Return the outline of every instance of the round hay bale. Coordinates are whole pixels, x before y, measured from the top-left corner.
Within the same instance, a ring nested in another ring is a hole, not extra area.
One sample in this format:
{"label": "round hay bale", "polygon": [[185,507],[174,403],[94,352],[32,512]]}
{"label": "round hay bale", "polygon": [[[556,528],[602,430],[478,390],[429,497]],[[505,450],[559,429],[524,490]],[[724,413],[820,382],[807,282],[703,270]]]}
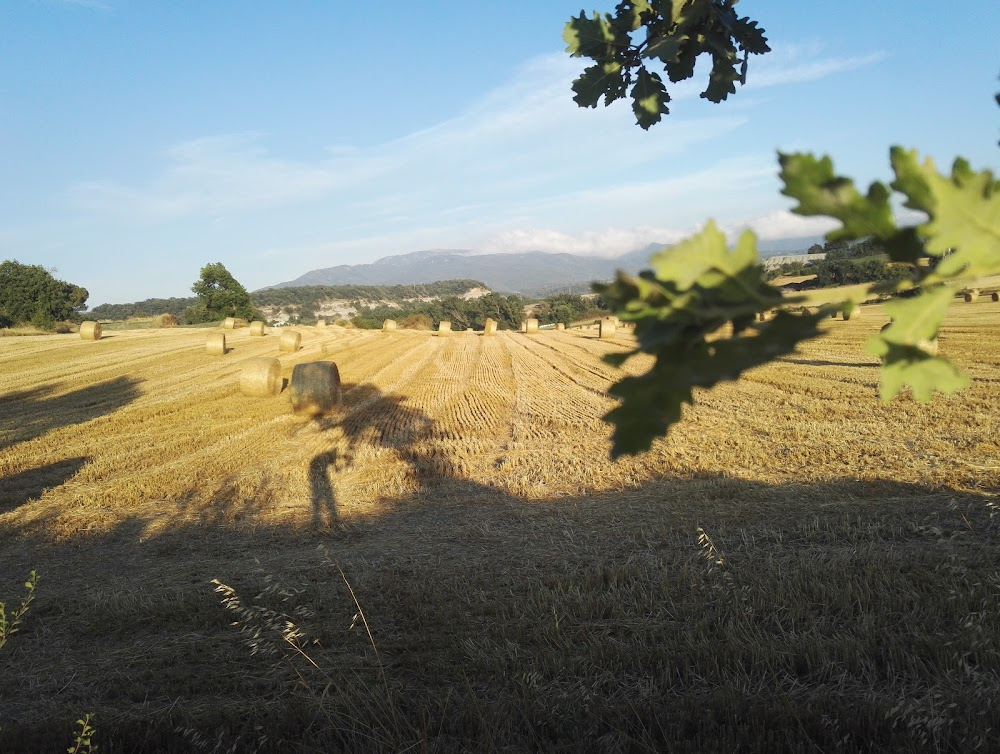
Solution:
{"label": "round hay bale", "polygon": [[164,313],[157,316],[156,320],[156,324],[158,328],[176,327],[179,323],[177,317],[171,313]]}
{"label": "round hay bale", "polygon": [[95,341],[101,339],[102,329],[100,323],[95,321],[84,321],[80,327],[80,335],[81,339]]}
{"label": "round hay bale", "polygon": [[554,328],[558,331],[564,331],[566,328],[565,323],[560,322],[556,324],[556,328]]}
{"label": "round hay bale", "polygon": [[519,330],[522,334],[526,332],[526,322],[522,320],[519,326]]}
{"label": "round hay bale", "polygon": [[339,406],[342,398],[340,377],[337,365],[331,361],[319,361],[298,364],[294,366],[289,386],[289,391],[293,413],[310,418],[315,418],[331,412]]}
{"label": "round hay bale", "polygon": [[438,336],[445,336],[450,335],[451,331],[451,322],[443,320],[439,322],[438,332],[437,330]]}
{"label": "round hay bale", "polygon": [[758,317],[757,318],[759,322],[763,322],[767,321],[767,313],[764,311],[762,311],[758,313]]}
{"label": "round hay bale", "polygon": [[472,327],[468,327],[467,329],[466,327],[466,333],[473,333],[474,331]]}
{"label": "round hay bale", "polygon": [[829,315],[831,319],[836,319],[838,314],[837,310],[832,310]]}
{"label": "round hay bale", "polygon": [[537,334],[539,329],[539,322],[537,318],[529,318],[525,320],[525,334]]}
{"label": "round hay bale", "polygon": [[209,333],[207,340],[207,353],[210,355],[225,355],[227,351],[226,348],[226,338],[225,333],[218,332]]}
{"label": "round hay bale", "polygon": [[991,301],[995,303],[1000,301],[1000,292],[993,292],[991,295]]}
{"label": "round hay bale", "polygon": [[843,321],[849,321],[853,318],[860,318],[862,313],[862,307],[859,305],[855,305],[852,310],[843,309],[842,315]]}
{"label": "round hay bale", "polygon": [[964,301],[967,303],[973,302],[979,295],[979,290],[975,288],[969,288],[964,291],[963,294]]}
{"label": "round hay bale", "polygon": [[280,393],[282,387],[281,368],[280,363],[277,358],[269,357],[257,357],[248,360],[244,363],[240,376],[240,391],[243,395],[259,397],[275,396]]}
{"label": "round hay bale", "polygon": [[223,328],[226,329],[232,330],[236,328],[236,318],[232,317],[229,317],[224,320],[223,324]]}
{"label": "round hay bale", "polygon": [[484,336],[492,336],[496,334],[497,330],[497,322],[491,318],[487,318],[485,323],[484,332]]}
{"label": "round hay bale", "polygon": [[284,352],[294,352],[300,350],[301,346],[301,334],[297,331],[291,330],[287,330],[281,333],[279,340],[279,351]]}
{"label": "round hay bale", "polygon": [[384,320],[382,331],[385,332],[395,331],[397,328],[397,321],[390,319]]}
{"label": "round hay bale", "polygon": [[320,318],[318,318],[316,326],[318,327],[325,328],[327,325],[326,319]]}
{"label": "round hay bale", "polygon": [[612,337],[615,335],[617,328],[615,320],[612,318],[603,318],[598,324],[599,338],[603,339]]}
{"label": "round hay bale", "polygon": [[266,331],[266,327],[264,321],[253,321],[250,325],[250,336],[264,336]]}

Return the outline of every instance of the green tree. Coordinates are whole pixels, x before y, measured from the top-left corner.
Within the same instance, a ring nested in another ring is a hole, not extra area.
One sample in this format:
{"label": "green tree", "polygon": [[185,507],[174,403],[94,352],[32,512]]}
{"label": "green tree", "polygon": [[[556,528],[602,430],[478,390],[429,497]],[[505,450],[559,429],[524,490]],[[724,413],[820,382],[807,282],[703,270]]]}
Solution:
{"label": "green tree", "polygon": [[249,320],[262,319],[261,315],[254,307],[246,290],[229,272],[221,262],[206,264],[201,270],[200,278],[192,285],[192,291],[198,296],[198,303],[185,310],[184,317],[186,323],[191,324],[215,321],[231,317]]}
{"label": "green tree", "polygon": [[737,0],[624,0],[616,6],[614,14],[595,12],[590,19],[582,12],[566,24],[563,36],[573,57],[588,57],[594,61],[573,84],[574,100],[582,107],[595,107],[602,98],[606,106],[629,95],[638,126],[648,129],[668,113],[669,95],[660,75],[646,66],[659,64],[673,83],[693,77],[697,59],[704,54],[711,58],[712,63],[707,86],[700,96],[718,104],[735,91],[735,83],[746,83],[749,55],[770,52],[763,29],[757,28],[757,22],[738,16],[734,9]]}
{"label": "green tree", "polygon": [[42,328],[51,328],[56,321],[79,319],[78,311],[84,308],[89,294],[85,288],[56,279],[50,272],[40,265],[25,265],[16,261],[8,260],[0,263],[0,326],[7,327],[19,323],[29,323]]}
{"label": "green tree", "polygon": [[[889,401],[906,385],[918,401],[930,400],[934,392],[953,393],[969,382],[953,363],[925,349],[922,344],[935,336],[957,292],[983,276],[1000,273],[1000,184],[989,171],[975,172],[963,158],[956,159],[950,174],[940,174],[931,160],[920,161],[916,152],[892,147],[889,160],[896,178],[888,185],[875,181],[863,195],[849,178],[836,174],[831,158],[803,154],[778,154],[783,193],[799,202],[792,211],[805,216],[827,216],[840,221],[841,227],[827,234],[828,246],[861,239],[875,239],[905,276],[873,284],[866,295],[897,295],[885,308],[894,323],[867,342],[866,349],[882,360],[881,397]],[[619,272],[613,284],[594,286],[623,319],[635,322],[638,347],[631,352],[605,357],[617,365],[642,352],[656,357],[648,373],[623,378],[609,391],[622,402],[604,417],[614,425],[612,456],[642,452],[681,418],[683,403],[693,403],[693,390],[736,379],[746,370],[792,352],[801,341],[819,336],[818,323],[832,311],[854,307],[849,300],[797,315],[785,310],[769,321],[759,322],[759,313],[794,302],[768,283],[752,231],[742,234],[731,251],[724,236],[710,220],[703,232],[651,258],[652,268],[634,276]],[[762,28],[732,11],[736,0],[622,0],[611,14],[572,18],[563,31],[569,54],[596,60],[572,85],[578,105],[593,108],[603,96],[606,105],[630,94],[638,124],[645,130],[660,120],[668,100],[662,81],[645,69],[645,60],[661,60],[672,82],[693,77],[696,57],[707,52],[714,61],[703,97],[718,102],[735,90],[735,81],[745,81],[748,55],[769,52]],[[891,208],[892,192],[902,195],[905,207],[923,212],[930,220],[918,226],[897,227]],[[729,323],[733,336],[709,341],[707,337]]]}

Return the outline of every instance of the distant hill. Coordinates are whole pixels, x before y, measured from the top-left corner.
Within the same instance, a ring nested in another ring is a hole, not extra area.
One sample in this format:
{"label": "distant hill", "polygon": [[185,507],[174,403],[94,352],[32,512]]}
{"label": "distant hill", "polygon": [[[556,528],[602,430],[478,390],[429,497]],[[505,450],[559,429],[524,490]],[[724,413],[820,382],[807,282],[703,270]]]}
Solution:
{"label": "distant hill", "polygon": [[[313,270],[293,280],[275,284],[272,288],[341,285],[395,285],[424,284],[442,280],[472,279],[481,281],[492,290],[503,293],[516,293],[539,297],[560,293],[583,293],[589,291],[591,281],[610,281],[618,269],[633,273],[647,267],[650,254],[663,248],[665,244],[651,244],[642,248],[614,258],[533,251],[504,254],[477,254],[468,250],[426,250],[385,257],[369,264],[343,265]],[[762,256],[803,252],[822,238],[817,237],[759,242]]]}
{"label": "distant hill", "polygon": [[[384,286],[361,285],[309,286],[264,289],[251,293],[251,301],[269,320],[285,321],[292,312],[305,313],[309,316],[352,316],[357,310],[356,302],[366,306],[379,305],[400,306],[410,302],[435,300],[446,297],[475,298],[491,292],[477,279],[435,281],[427,284]],[[168,312],[183,319],[184,309],[199,302],[195,296],[187,298],[152,299],[126,304],[102,304],[89,311],[88,316],[102,320],[123,320],[133,317],[149,317]]]}

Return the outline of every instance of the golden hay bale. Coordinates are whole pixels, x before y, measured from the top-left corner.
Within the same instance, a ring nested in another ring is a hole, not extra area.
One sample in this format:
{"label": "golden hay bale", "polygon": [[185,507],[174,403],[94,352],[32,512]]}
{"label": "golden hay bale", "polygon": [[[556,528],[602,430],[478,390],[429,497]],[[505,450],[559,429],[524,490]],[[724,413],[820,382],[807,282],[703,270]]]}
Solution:
{"label": "golden hay bale", "polygon": [[611,317],[600,320],[598,327],[599,331],[599,338],[609,338],[615,335],[617,327],[615,320]]}
{"label": "golden hay bale", "polygon": [[[930,339],[922,339],[916,343],[916,347],[922,350],[932,356],[936,356],[938,354],[939,348],[938,338]],[[892,326],[893,321],[886,323],[880,328],[880,332],[884,333],[888,328]]]}
{"label": "golden hay bale", "polygon": [[538,333],[539,327],[539,322],[537,318],[529,318],[525,320],[525,334],[534,334]]}
{"label": "golden hay bale", "polygon": [[327,325],[326,319],[320,318],[317,321],[316,326],[319,327],[326,327]]}
{"label": "golden hay bale", "polygon": [[231,329],[229,330],[235,329],[236,325],[236,318],[233,317],[229,317],[224,319],[223,326],[224,329]]}
{"label": "golden hay bale", "polygon": [[852,310],[848,311],[847,309],[843,310],[842,315],[843,321],[849,321],[853,318],[856,319],[861,317],[862,313],[862,307],[859,305],[855,305]]}
{"label": "golden hay bale", "polygon": [[468,327],[467,329],[466,327],[466,333],[473,333],[474,331],[472,327]]}
{"label": "golden hay bale", "polygon": [[179,326],[178,319],[173,313],[164,313],[157,316],[156,321],[156,326],[162,328]]}
{"label": "golden hay bale", "polygon": [[292,410],[297,415],[313,418],[329,413],[339,406],[342,398],[340,377],[337,365],[331,361],[318,361],[298,364],[294,366],[289,386]]}
{"label": "golden hay bale", "polygon": [[301,334],[297,331],[291,330],[287,330],[281,333],[279,340],[279,351],[284,352],[294,352],[300,350],[301,346]]}
{"label": "golden hay bale", "polygon": [[519,330],[522,334],[526,332],[526,322],[522,320],[519,326]]}
{"label": "golden hay bale", "polygon": [[100,340],[101,338],[102,329],[100,323],[95,321],[84,321],[80,327],[80,337],[84,340]]}
{"label": "golden hay bale", "polygon": [[247,360],[244,364],[240,376],[240,391],[243,395],[262,397],[273,396],[279,394],[282,388],[281,367],[277,358],[269,357],[258,357]]}
{"label": "golden hay bale", "polygon": [[1000,302],[1000,292],[993,292],[991,295],[991,301],[994,302]]}
{"label": "golden hay bale", "polygon": [[556,328],[554,328],[558,331],[564,331],[565,329],[565,324],[561,322],[556,324]]}
{"label": "golden hay bale", "polygon": [[266,327],[264,321],[253,321],[250,325],[250,336],[265,336]]}
{"label": "golden hay bale", "polygon": [[484,336],[492,336],[496,334],[497,330],[497,322],[491,318],[487,318],[485,323],[484,332]]}
{"label": "golden hay bale", "polygon": [[383,332],[388,332],[397,330],[397,321],[390,319],[385,319],[383,325]]}
{"label": "golden hay bale", "polygon": [[438,336],[448,336],[451,332],[451,322],[449,321],[443,320],[439,322],[438,332],[437,330]]}
{"label": "golden hay bale", "polygon": [[218,332],[209,333],[207,340],[207,353],[210,355],[225,355],[227,351],[226,348],[226,338],[225,333]]}
{"label": "golden hay bale", "polygon": [[979,297],[979,290],[975,288],[967,288],[963,293],[964,302],[969,303],[973,302],[975,298]]}

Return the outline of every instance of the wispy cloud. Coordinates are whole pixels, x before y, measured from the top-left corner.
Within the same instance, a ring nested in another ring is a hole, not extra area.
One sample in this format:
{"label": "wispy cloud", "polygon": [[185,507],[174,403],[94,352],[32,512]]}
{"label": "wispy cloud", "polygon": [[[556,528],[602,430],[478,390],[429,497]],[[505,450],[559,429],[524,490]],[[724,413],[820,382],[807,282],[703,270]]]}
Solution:
{"label": "wispy cloud", "polygon": [[[528,61],[508,82],[470,103],[457,117],[372,147],[339,146],[321,150],[310,160],[283,158],[262,133],[218,135],[177,144],[163,150],[160,169],[146,179],[127,183],[96,179],[76,184],[70,194],[74,206],[89,213],[112,214],[136,223],[200,219],[221,228],[233,217],[271,218],[274,223],[310,224],[311,242],[301,236],[280,247],[262,240],[259,255],[295,255],[303,265],[350,250],[355,256],[433,246],[465,247],[485,252],[535,250],[615,255],[649,243],[672,242],[697,229],[708,203],[713,218],[735,228],[749,215],[764,237],[813,234],[792,215],[770,212],[776,192],[772,154],[757,154],[705,163],[711,143],[725,140],[754,117],[753,108],[714,110],[698,117],[674,115],[648,134],[637,129],[627,104],[583,112],[572,102],[569,85],[580,70],[580,61],[552,54]],[[779,54],[771,67],[759,66],[753,79],[756,89],[810,80],[876,61],[879,55],[862,58],[822,58],[813,50],[792,50]]]}

